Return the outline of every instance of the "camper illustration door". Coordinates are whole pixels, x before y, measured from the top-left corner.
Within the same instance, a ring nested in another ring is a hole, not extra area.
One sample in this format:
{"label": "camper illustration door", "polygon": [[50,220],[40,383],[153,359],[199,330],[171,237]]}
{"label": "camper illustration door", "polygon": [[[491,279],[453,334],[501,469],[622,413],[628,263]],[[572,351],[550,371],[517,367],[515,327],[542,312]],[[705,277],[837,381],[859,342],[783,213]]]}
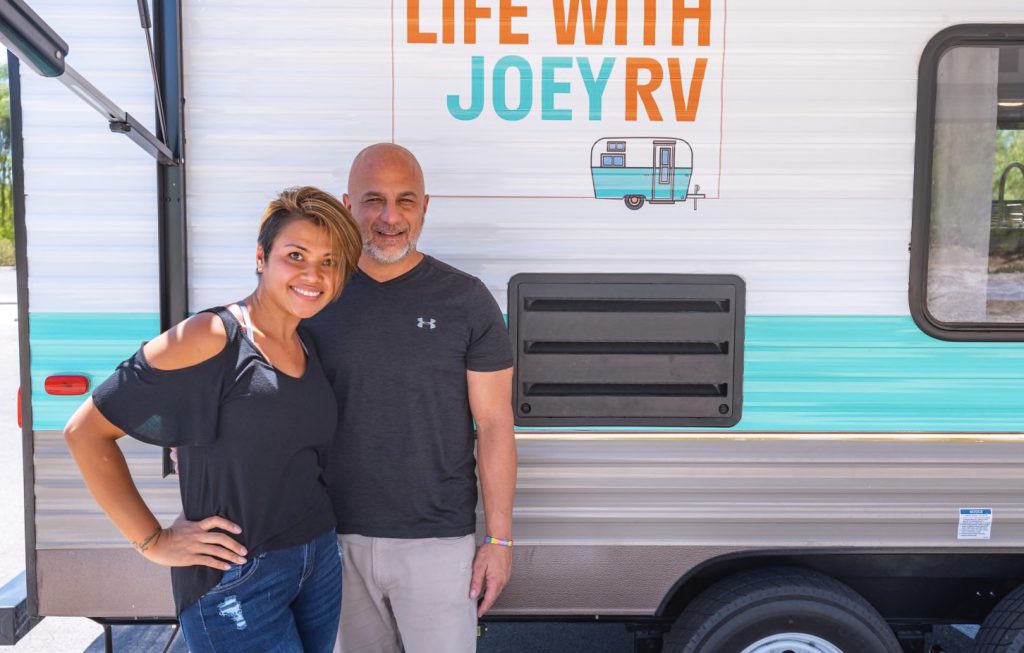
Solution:
{"label": "camper illustration door", "polygon": [[674,169],[675,155],[675,144],[671,142],[656,142],[654,144],[654,173],[653,178],[652,201],[664,200],[669,201],[673,199],[675,173]]}

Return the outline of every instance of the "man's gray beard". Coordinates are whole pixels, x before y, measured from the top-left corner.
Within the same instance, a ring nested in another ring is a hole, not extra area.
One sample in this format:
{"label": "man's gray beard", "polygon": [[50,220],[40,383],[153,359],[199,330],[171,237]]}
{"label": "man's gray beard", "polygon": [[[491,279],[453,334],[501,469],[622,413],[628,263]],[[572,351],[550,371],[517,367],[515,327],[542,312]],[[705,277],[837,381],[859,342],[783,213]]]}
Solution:
{"label": "man's gray beard", "polygon": [[376,245],[372,240],[368,239],[363,244],[364,252],[370,256],[376,262],[382,264],[391,264],[399,262],[412,252],[415,242],[407,243],[406,247],[398,252],[390,255],[386,254],[380,249]]}

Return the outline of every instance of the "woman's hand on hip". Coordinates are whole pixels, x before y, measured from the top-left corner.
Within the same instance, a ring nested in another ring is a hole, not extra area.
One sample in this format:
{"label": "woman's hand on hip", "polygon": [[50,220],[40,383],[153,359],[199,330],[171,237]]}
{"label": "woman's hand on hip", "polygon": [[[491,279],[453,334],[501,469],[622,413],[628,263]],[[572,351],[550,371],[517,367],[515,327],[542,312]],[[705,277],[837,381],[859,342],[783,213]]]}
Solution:
{"label": "woman's hand on hip", "polygon": [[242,564],[246,562],[247,549],[232,537],[222,532],[215,532],[214,528],[238,535],[242,531],[237,525],[219,516],[213,516],[194,522],[179,516],[171,527],[162,530],[156,538],[147,546],[138,550],[150,561],[166,566],[175,567],[200,565],[226,571],[233,564]]}

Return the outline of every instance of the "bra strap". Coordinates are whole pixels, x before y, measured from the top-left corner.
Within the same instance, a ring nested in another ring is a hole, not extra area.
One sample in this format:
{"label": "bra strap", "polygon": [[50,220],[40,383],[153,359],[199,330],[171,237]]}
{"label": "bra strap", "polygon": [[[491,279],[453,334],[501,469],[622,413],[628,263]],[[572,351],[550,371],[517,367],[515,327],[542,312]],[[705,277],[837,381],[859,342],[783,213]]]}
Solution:
{"label": "bra strap", "polygon": [[255,342],[254,335],[254,330],[248,308],[244,302],[240,302],[238,305],[241,313],[242,319],[241,324],[243,328],[252,342]]}

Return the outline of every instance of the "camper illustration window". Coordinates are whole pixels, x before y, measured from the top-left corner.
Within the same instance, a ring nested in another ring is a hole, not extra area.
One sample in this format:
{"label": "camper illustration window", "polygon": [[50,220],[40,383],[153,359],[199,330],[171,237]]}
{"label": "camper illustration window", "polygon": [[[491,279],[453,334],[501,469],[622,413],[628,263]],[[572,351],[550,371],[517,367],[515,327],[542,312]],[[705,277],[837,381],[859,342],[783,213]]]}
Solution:
{"label": "camper illustration window", "polygon": [[607,145],[607,152],[626,152],[626,145],[625,141],[609,141]]}
{"label": "camper illustration window", "polygon": [[659,148],[659,183],[666,184],[671,181],[671,173],[672,169],[671,160],[671,149],[667,148]]}
{"label": "camper illustration window", "polygon": [[601,167],[625,167],[625,156],[621,154],[616,155],[610,154],[603,154],[601,158]]}
{"label": "camper illustration window", "polygon": [[1024,339],[1024,44],[977,45],[976,39],[971,45],[946,48],[935,59],[934,121],[931,127],[931,168],[926,211],[919,209],[922,198],[915,197],[915,234],[923,235],[927,242],[914,244],[915,271],[911,293],[924,301],[911,303],[921,327],[936,337],[956,339]]}

